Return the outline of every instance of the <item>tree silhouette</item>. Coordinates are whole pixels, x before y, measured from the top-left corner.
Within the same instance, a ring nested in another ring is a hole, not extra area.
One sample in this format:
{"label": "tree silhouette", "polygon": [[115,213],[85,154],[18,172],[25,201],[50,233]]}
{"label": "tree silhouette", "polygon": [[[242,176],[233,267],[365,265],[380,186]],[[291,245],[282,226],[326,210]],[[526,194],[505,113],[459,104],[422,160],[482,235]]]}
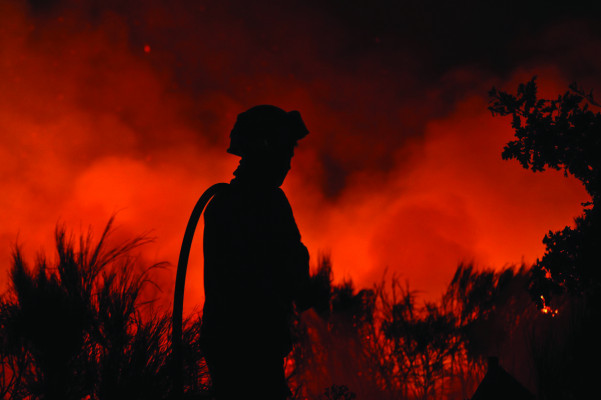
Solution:
{"label": "tree silhouette", "polygon": [[502,154],[504,159],[517,159],[523,167],[536,171],[543,171],[547,168],[562,170],[580,180],[593,200],[585,204],[584,214],[575,219],[575,227],[567,227],[560,231],[548,233],[543,241],[546,246],[545,255],[535,264],[532,291],[540,307],[544,307],[544,300],[566,291],[573,293],[598,292],[601,287],[601,252],[598,247],[601,242],[601,224],[598,205],[601,194],[601,113],[591,111],[590,106],[598,107],[591,92],[586,93],[575,84],[570,85],[570,90],[553,100],[538,99],[535,77],[528,82],[519,85],[516,96],[492,88],[490,109],[493,115],[511,116],[516,139],[507,144]]}
{"label": "tree silhouette", "polygon": [[[490,109],[494,115],[511,115],[516,139],[508,143],[503,152],[504,159],[517,159],[523,167],[538,172],[550,167],[580,180],[591,197],[591,201],[584,204],[583,214],[575,219],[574,227],[567,226],[562,230],[548,233],[543,240],[546,247],[545,255],[533,266],[530,290],[539,307],[556,318],[532,317],[530,348],[537,376],[539,397],[545,399],[585,398],[597,390],[596,382],[601,369],[588,361],[601,358],[601,344],[598,339],[601,328],[601,219],[599,208],[601,189],[601,113],[589,109],[600,106],[594,100],[592,92],[586,93],[575,84],[570,85],[570,90],[553,100],[538,99],[536,82],[534,77],[530,82],[519,85],[516,96],[494,89],[490,92],[491,102]],[[552,296],[556,301],[552,308],[547,305]]]}

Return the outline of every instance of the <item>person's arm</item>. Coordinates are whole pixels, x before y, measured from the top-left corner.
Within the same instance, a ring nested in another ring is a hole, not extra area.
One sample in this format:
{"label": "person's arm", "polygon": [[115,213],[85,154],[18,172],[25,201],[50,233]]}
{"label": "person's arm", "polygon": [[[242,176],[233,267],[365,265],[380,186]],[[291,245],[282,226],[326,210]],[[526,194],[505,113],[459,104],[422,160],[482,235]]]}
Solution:
{"label": "person's arm", "polygon": [[277,211],[276,215],[277,219],[274,223],[275,236],[277,245],[278,258],[282,261],[281,266],[282,284],[284,287],[280,289],[292,301],[294,301],[298,309],[302,311],[311,307],[310,295],[309,254],[307,249],[302,242],[300,234],[297,226],[289,203],[286,197],[282,191],[278,190],[274,207]]}

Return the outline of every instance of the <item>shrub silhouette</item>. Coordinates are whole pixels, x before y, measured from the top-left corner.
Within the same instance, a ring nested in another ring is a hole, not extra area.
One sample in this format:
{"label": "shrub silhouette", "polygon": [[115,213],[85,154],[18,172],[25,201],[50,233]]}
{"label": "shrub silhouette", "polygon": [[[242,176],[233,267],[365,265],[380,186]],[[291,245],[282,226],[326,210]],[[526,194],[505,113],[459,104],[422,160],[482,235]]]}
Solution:
{"label": "shrub silhouette", "polygon": [[[57,256],[56,264],[51,265],[44,256],[39,256],[32,270],[28,267],[18,246],[14,251],[11,272],[11,286],[0,302],[0,359],[2,363],[2,378],[0,392],[8,399],[29,397],[43,399],[118,399],[168,399],[171,388],[169,372],[170,353],[168,339],[170,328],[170,316],[158,314],[149,307],[143,310],[142,291],[145,285],[152,283],[150,276],[153,270],[165,266],[159,263],[140,270],[132,251],[151,241],[147,236],[139,236],[113,246],[108,245],[113,224],[111,217],[97,243],[93,243],[91,234],[80,237],[76,245],[72,236],[68,236],[65,227],[58,226],[55,233]],[[201,321],[187,320],[184,335],[187,356],[186,369],[188,393],[205,393],[207,376],[200,352],[195,343]]]}
{"label": "shrub silhouette", "polygon": [[[322,256],[311,282],[312,295],[320,299],[318,309],[292,320],[295,344],[287,365],[287,375],[296,399],[343,398],[416,399],[440,399],[452,394],[467,398],[472,394],[484,371],[483,361],[491,354],[533,366],[537,388],[541,398],[566,398],[592,390],[596,369],[583,373],[585,357],[598,351],[593,339],[599,331],[598,310],[585,300],[567,300],[556,318],[540,313],[529,299],[527,289],[532,274],[527,268],[477,271],[472,265],[459,265],[441,301],[420,304],[416,294],[393,277],[389,291],[384,282],[370,290],[356,290],[351,280],[334,284],[330,259]],[[111,218],[97,243],[88,235],[75,240],[61,226],[56,229],[57,262],[51,263],[39,255],[33,269],[29,268],[19,248],[14,250],[10,289],[0,300],[0,397],[7,399],[167,399],[172,395],[169,313],[159,313],[144,301],[143,289],[152,283],[152,273],[163,264],[143,268],[137,265],[135,250],[150,241],[144,235],[115,245],[109,245],[113,222]],[[185,320],[183,336],[185,398],[210,398],[208,373],[199,346],[201,320],[197,317]]]}

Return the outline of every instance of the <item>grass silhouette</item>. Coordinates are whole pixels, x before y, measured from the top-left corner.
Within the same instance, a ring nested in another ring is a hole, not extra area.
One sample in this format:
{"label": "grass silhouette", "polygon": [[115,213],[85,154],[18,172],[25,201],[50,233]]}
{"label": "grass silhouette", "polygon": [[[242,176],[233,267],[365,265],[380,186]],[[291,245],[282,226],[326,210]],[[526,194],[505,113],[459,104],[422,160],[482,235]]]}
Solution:
{"label": "grass silhouette", "polygon": [[[111,217],[97,242],[93,242],[91,234],[81,236],[77,242],[67,232],[65,227],[58,226],[55,233],[57,260],[51,265],[43,255],[38,256],[33,269],[29,268],[18,247],[14,249],[11,273],[11,286],[0,302],[1,371],[0,392],[7,399],[35,398],[52,399],[161,399],[168,398],[171,391],[169,334],[170,330],[170,315],[157,314],[150,306],[143,310],[144,303],[142,293],[146,285],[152,284],[151,273],[165,264],[156,264],[143,268],[138,267],[133,251],[152,240],[146,236],[138,236],[115,245],[109,245],[114,219]],[[187,359],[185,365],[187,381],[187,393],[200,395],[207,392],[207,386],[201,378],[207,374],[196,343],[200,323],[189,319],[185,323],[184,344]]]}
{"label": "grass silhouette", "polygon": [[[312,277],[311,289],[318,302],[313,311],[295,317],[291,324],[294,340],[293,350],[287,361],[287,375],[294,399],[429,399],[470,398],[483,374],[486,357],[497,354],[502,364],[522,366],[513,370],[521,380],[546,398],[556,393],[566,396],[589,388],[581,367],[565,360],[575,350],[594,343],[592,339],[598,331],[598,310],[585,302],[566,297],[557,317],[541,313],[527,291],[532,271],[528,269],[478,270],[472,265],[460,265],[440,301],[422,304],[414,291],[394,277],[370,289],[356,289],[350,280],[334,284],[330,259],[322,256]],[[89,233],[76,239],[61,225],[55,230],[57,259],[51,262],[41,254],[30,268],[18,246],[13,253],[9,290],[0,298],[0,399],[170,399],[173,391],[171,342],[171,314],[156,310],[143,294],[152,282],[153,273],[165,264],[141,266],[136,255],[140,247],[150,242],[150,238],[141,235],[117,244],[111,237],[114,221],[112,217],[96,242]],[[188,399],[211,399],[210,379],[199,343],[201,319],[195,316],[185,319],[183,334],[183,365],[184,397]]]}

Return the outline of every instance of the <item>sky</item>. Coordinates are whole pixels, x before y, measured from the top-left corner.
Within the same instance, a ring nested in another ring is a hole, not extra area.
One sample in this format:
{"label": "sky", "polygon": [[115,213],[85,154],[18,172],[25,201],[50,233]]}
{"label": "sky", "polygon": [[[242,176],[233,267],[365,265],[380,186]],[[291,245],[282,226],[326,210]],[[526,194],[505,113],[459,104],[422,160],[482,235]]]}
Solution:
{"label": "sky", "polygon": [[[156,240],[139,251],[141,265],[164,261],[171,265],[154,278],[164,298],[171,299],[179,248],[189,214],[197,199],[210,184],[229,181],[239,159],[225,152],[236,114],[261,103],[299,111],[311,133],[298,144],[290,173],[283,187],[292,205],[301,234],[315,264],[324,253],[332,258],[335,280],[352,279],[357,287],[368,287],[394,274],[428,299],[439,298],[459,262],[472,262],[483,268],[533,262],[544,253],[543,235],[572,223],[588,197],[579,182],[553,170],[535,174],[501,158],[502,148],[513,136],[508,119],[493,117],[487,109],[491,87],[511,91],[536,74],[541,97],[556,97],[575,81],[587,89],[601,89],[601,31],[593,17],[601,6],[552,5],[548,2],[517,2],[367,1],[114,1],[0,1],[0,288],[6,290],[12,249],[18,243],[33,264],[36,252],[45,251],[51,259],[54,227],[61,223],[77,235],[90,229],[98,235],[110,217],[116,213],[115,241],[146,233]],[[190,260],[186,290],[186,311],[202,304],[202,252],[199,229]]]}

